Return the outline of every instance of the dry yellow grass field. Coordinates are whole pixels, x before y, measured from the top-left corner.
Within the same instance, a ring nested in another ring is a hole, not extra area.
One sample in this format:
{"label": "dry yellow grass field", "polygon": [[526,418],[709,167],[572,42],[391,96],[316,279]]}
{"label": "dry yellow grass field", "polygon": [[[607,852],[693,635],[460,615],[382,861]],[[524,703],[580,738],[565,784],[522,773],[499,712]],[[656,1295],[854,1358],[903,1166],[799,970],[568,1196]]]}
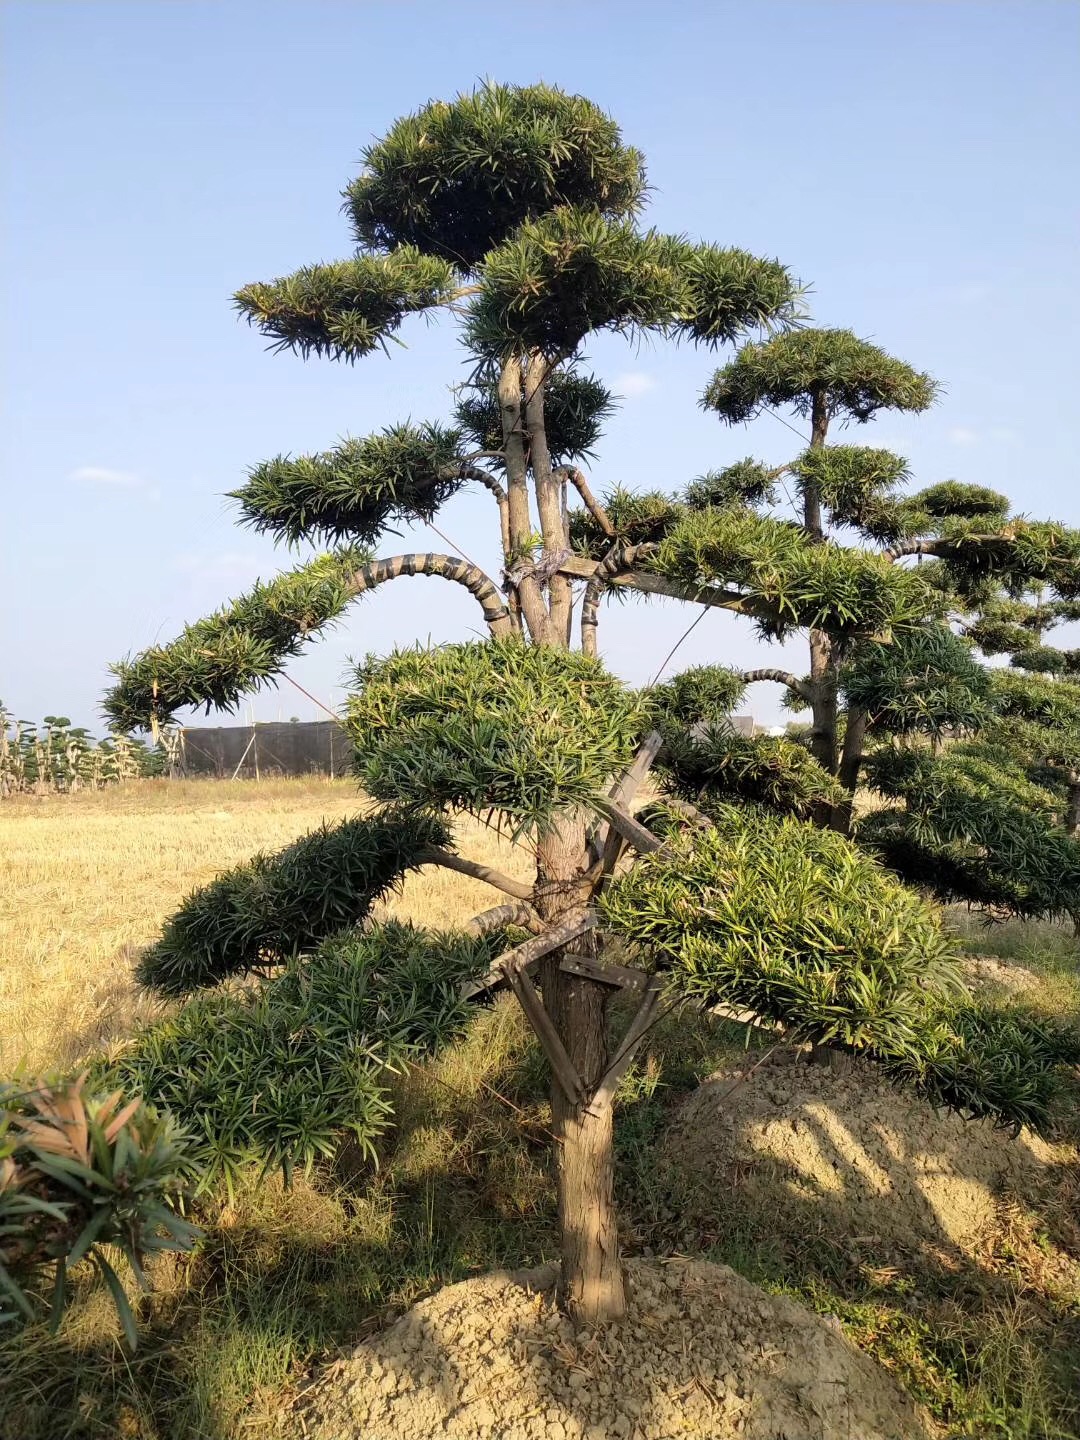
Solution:
{"label": "dry yellow grass field", "polygon": [[[156,1006],[132,984],[132,968],[140,949],[154,939],[161,923],[188,891],[257,851],[278,849],[325,820],[338,820],[365,807],[352,782],[312,778],[260,781],[145,781],[78,795],[17,798],[0,802],[0,1074],[10,1074],[21,1059],[33,1069],[68,1065],[108,1040],[125,1035]],[[401,893],[390,896],[384,910],[437,927],[459,923],[500,900],[491,887],[448,871],[430,868],[407,878]],[[465,820],[458,829],[461,852],[525,877],[530,855],[478,823]]]}

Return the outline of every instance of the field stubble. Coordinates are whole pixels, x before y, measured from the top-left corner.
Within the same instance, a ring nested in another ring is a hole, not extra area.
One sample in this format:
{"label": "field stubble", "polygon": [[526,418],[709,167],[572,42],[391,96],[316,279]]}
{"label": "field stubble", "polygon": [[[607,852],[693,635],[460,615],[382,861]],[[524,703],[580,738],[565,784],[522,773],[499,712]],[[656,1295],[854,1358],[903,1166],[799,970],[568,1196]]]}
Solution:
{"label": "field stubble", "polygon": [[[366,803],[351,781],[312,779],[249,781],[139,781],[117,788],[68,796],[21,797],[0,802],[0,1073],[11,1073],[22,1060],[31,1070],[68,1066],[88,1052],[121,1037],[160,1007],[134,987],[132,973],[140,949],[154,939],[163,920],[189,891],[260,850],[275,851],[320,824],[363,811]],[[380,911],[440,928],[458,924],[499,900],[489,886],[455,873],[431,867],[407,878],[400,892],[390,895]],[[524,878],[529,873],[530,853],[477,822],[466,820],[457,828],[463,853]]]}

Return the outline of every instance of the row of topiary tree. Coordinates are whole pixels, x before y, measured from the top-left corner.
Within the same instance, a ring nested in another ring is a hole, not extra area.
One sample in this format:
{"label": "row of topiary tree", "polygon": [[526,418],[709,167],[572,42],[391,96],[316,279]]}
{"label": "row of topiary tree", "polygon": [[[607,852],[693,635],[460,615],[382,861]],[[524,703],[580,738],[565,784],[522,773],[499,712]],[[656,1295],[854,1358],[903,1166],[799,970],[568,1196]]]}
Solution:
{"label": "row of topiary tree", "polygon": [[[564,1305],[578,1321],[604,1323],[625,1308],[613,1188],[612,1110],[620,1081],[663,1007],[698,1006],[777,1030],[786,1040],[866,1056],[937,1102],[1008,1125],[1043,1124],[1077,1040],[1022,1013],[982,1009],[964,989],[952,944],[933,905],[867,854],[867,844],[916,881],[938,876],[941,847],[987,847],[985,804],[962,829],[939,770],[1011,724],[1006,682],[990,681],[965,642],[1035,585],[1064,618],[1080,590],[1080,534],[1014,517],[972,487],[937,486],[906,496],[904,460],[882,450],[828,443],[830,423],[930,404],[933,382],[847,332],[800,327],[798,286],[780,262],[643,228],[644,164],[592,103],[548,87],[489,86],[397,121],[345,194],[358,254],[239,292],[239,309],[277,347],[354,362],[385,346],[410,314],[442,315],[457,323],[472,369],[449,423],[401,424],[309,457],[279,456],[256,467],[235,495],[246,522],[288,544],[329,541],[333,547],[117,667],[107,713],[119,728],[162,727],[184,706],[230,707],[264,684],[365,592],[406,575],[462,585],[479,605],[487,639],[370,659],[357,669],[346,716],[361,785],[377,808],[236,869],[191,896],[141,962],[142,982],[172,996],[200,995],[100,1075],[166,1109],[195,1135],[187,1154],[212,1177],[254,1159],[284,1167],[314,1163],[344,1127],[373,1144],[385,1120],[382,1068],[441,1043],[500,987],[513,991],[549,1060]],[[746,461],[690,483],[678,496],[597,490],[579,466],[595,449],[613,397],[580,367],[588,337],[605,331],[718,347],[761,331],[707,386],[705,404],[733,424],[780,405],[811,421],[807,447],[784,468]],[[605,671],[598,658],[599,605],[617,587],[729,609],[751,620],[764,641],[806,634],[809,674],[707,667],[637,692]],[[444,865],[487,881],[500,901],[455,936],[371,922],[373,903],[410,869]],[[394,525],[429,520],[468,484],[488,492],[502,573],[444,553],[378,555],[373,548]],[[723,720],[746,684],[774,679],[813,716],[808,748],[785,740],[737,741]],[[465,812],[493,818],[535,862],[525,883],[455,852],[454,819]],[[31,1098],[9,1104],[9,1162],[40,1170],[43,1118]],[[118,1228],[79,1203],[53,1252],[91,1253]],[[862,769],[900,803],[850,837],[853,793]],[[27,1220],[8,1274],[50,1252]],[[1046,888],[1015,907],[1069,909]],[[265,985],[235,992],[228,979],[270,969]],[[651,767],[658,799],[631,813]],[[1040,824],[1073,847],[1055,809]],[[786,486],[798,513],[777,509]],[[168,1186],[154,1171],[153,1205]]]}
{"label": "row of topiary tree", "polygon": [[73,726],[69,717],[48,715],[40,725],[16,719],[0,702],[0,797],[13,794],[73,793],[82,788],[96,789],[126,780],[161,775],[169,768],[173,737],[171,726],[162,732],[159,742],[152,748],[124,733],[114,733],[99,741],[94,739],[86,728]]}

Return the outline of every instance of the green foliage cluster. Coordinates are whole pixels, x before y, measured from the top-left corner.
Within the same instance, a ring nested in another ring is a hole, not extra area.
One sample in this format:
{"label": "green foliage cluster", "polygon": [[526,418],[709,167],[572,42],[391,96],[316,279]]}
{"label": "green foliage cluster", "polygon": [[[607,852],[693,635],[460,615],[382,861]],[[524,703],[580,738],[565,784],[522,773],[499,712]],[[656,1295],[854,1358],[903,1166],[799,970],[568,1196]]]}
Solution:
{"label": "green foliage cluster", "polygon": [[460,94],[450,103],[435,101],[395,123],[385,137],[363,151],[364,172],[344,192],[358,242],[367,247],[386,250],[405,245],[441,257],[465,271],[475,268],[491,248],[525,221],[562,206],[584,207],[612,217],[630,216],[640,207],[646,190],[641,153],[623,144],[618,126],[592,102],[545,85],[517,87],[488,83],[472,94]]}
{"label": "green foliage cluster", "polygon": [[739,671],[715,665],[703,665],[689,668],[652,687],[648,694],[648,704],[657,724],[689,727],[702,722],[721,723],[741,700],[746,690],[746,682]]}
{"label": "green foliage cluster", "polygon": [[742,250],[700,245],[654,231],[642,232],[631,221],[613,220],[596,211],[563,207],[527,221],[505,241],[488,252],[478,270],[479,292],[470,302],[464,335],[473,353],[487,360],[534,348],[553,359],[572,356],[589,333],[612,331],[632,336],[651,331],[712,344],[731,340],[748,328],[783,320],[792,310],[796,293],[790,276],[778,262],[763,260]]}
{"label": "green foliage cluster", "polygon": [[274,350],[291,349],[304,356],[315,354],[352,362],[385,345],[407,316],[446,302],[453,294],[456,281],[453,267],[444,260],[426,254],[411,246],[402,246],[385,255],[362,255],[352,259],[303,267],[292,275],[247,285],[235,294],[235,304],[242,315],[272,340]]}
{"label": "green foliage cluster", "polygon": [[938,527],[941,538],[939,551],[951,578],[961,594],[970,593],[972,587],[988,581],[1000,583],[1010,596],[1017,597],[1034,585],[1051,585],[1063,601],[1080,599],[1080,532],[1053,521],[1029,521],[1016,516],[1003,523],[978,518],[950,517],[942,520]]}
{"label": "green foliage cluster", "polygon": [[648,857],[612,883],[599,903],[607,925],[648,952],[657,968],[670,972],[673,989],[706,1005],[726,1003],[792,1028],[802,1038],[902,1053],[914,1046],[928,988],[947,989],[956,983],[953,949],[935,911],[837,833],[747,807],[717,807],[711,830],[671,833],[664,851]]}
{"label": "green foliage cluster", "polygon": [[743,423],[756,417],[764,407],[792,407],[800,416],[810,416],[815,392],[822,394],[830,416],[841,414],[865,423],[881,408],[918,412],[930,407],[938,388],[933,380],[844,329],[792,330],[762,342],[743,345],[735,360],[717,372],[704,394],[702,404],[730,423]]}
{"label": "green foliage cluster", "polygon": [[965,1115],[990,1117],[1018,1132],[1023,1125],[1043,1132],[1051,1126],[1054,1103],[1064,1087],[1066,1073],[1080,1062],[1080,1031],[1018,1008],[992,1009],[968,1001],[943,1004],[935,1021],[921,1031],[918,1053],[880,1058],[884,1073],[898,1083]]}
{"label": "green foliage cluster", "polygon": [[1037,674],[1062,674],[1070,672],[1075,673],[1080,667],[1076,662],[1080,652],[1067,652],[1051,646],[1035,646],[1021,650],[1011,657],[1010,664],[1015,668]]}
{"label": "green foliage cluster", "polygon": [[932,1101],[1006,1125],[1046,1127],[1062,1064],[1073,1064],[1080,1053],[1078,1037],[1023,1016],[987,1017],[966,999],[955,962],[954,944],[943,932],[936,911],[837,833],[749,808],[720,808],[712,831],[671,832],[666,847],[614,881],[600,902],[607,924],[645,952],[668,976],[672,991],[704,1004],[744,1008],[785,1028],[791,1037],[837,1045],[882,1063],[888,1074],[918,1086]]}
{"label": "green foliage cluster", "polygon": [[329,452],[299,457],[278,456],[250,470],[248,484],[230,494],[239,503],[244,520],[259,532],[269,532],[291,543],[319,537],[334,544],[346,539],[357,545],[375,544],[388,524],[433,518],[440,506],[464,485],[462,436],[458,430],[431,424],[405,424],[391,426],[364,438],[346,440]]}
{"label": "green foliage cluster", "polygon": [[[552,371],[546,382],[544,392],[544,423],[549,452],[554,462],[559,464],[591,456],[600,437],[602,424],[618,407],[614,396],[595,376],[580,374],[568,366]],[[500,452],[503,442],[501,417],[497,386],[493,379],[461,389],[454,409],[456,422],[478,450],[488,452]]]}
{"label": "green foliage cluster", "polygon": [[1060,802],[1052,793],[1030,781],[1026,766],[1009,747],[964,741],[936,757],[924,751],[881,749],[867,758],[868,782],[886,796],[904,802],[904,808],[875,811],[860,822],[858,837],[910,884],[931,886],[940,897],[974,902],[1026,916],[1080,915],[1080,845],[1059,827]]}
{"label": "green foliage cluster", "polygon": [[826,508],[842,521],[856,516],[866,502],[891,490],[908,479],[910,474],[907,461],[885,449],[851,445],[833,445],[807,449],[790,466],[801,491],[813,490]]}
{"label": "green foliage cluster", "polygon": [[426,846],[448,843],[449,834],[442,822],[422,812],[390,810],[325,825],[271,855],[259,853],[191,893],[165,924],[160,939],[141,956],[137,972],[140,983],[165,996],[176,997],[309,951],[334,931],[361,922],[390,887],[421,862]]}
{"label": "green foliage cluster", "polygon": [[1041,679],[1036,676],[1018,674],[1004,669],[996,669],[990,672],[993,692],[997,708],[1002,717],[1024,719],[1052,728],[1080,728],[1080,687],[1071,684]]}
{"label": "green foliage cluster", "polygon": [[693,731],[664,727],[665,745],[657,767],[666,791],[692,802],[708,815],[716,815],[716,807],[736,803],[761,806],[800,819],[811,819],[821,808],[841,804],[846,796],[841,784],[818,763],[803,745],[784,737],[738,735],[728,725],[709,725]]}
{"label": "green foliage cluster", "polygon": [[268,583],[258,582],[251,591],[214,614],[185,627],[178,638],[166,646],[155,646],[110,667],[118,681],[105,698],[104,709],[115,728],[125,731],[167,723],[178,709],[199,706],[233,711],[242,695],[272,682],[287,660],[300,653],[308,637],[338,618],[354,596],[351,580],[370,557],[360,548],[345,548],[322,555]]}
{"label": "green foliage cluster", "polygon": [[749,597],[747,607],[767,637],[782,638],[794,628],[815,627],[841,638],[887,632],[893,627],[915,623],[924,616],[933,597],[916,573],[893,565],[880,555],[847,549],[832,542],[814,543],[799,526],[738,508],[687,513],[664,537],[656,554],[646,562],[648,568],[672,580],[695,586],[716,582],[736,586]]}
{"label": "green foliage cluster", "polygon": [[741,504],[750,505],[776,503],[776,474],[762,464],[748,457],[719,471],[711,471],[692,481],[686,488],[683,498],[688,509],[695,510]]}
{"label": "green foliage cluster", "polygon": [[984,486],[949,480],[924,488],[912,497],[912,505],[934,519],[960,518],[981,519],[993,524],[1003,524],[1008,514],[1009,504],[1007,497]]}
{"label": "green foliage cluster", "polygon": [[189,1248],[197,1232],[176,1213],[175,1206],[197,1173],[194,1152],[172,1115],[160,1115],[137,1098],[124,1101],[123,1093],[86,1092],[84,1075],[76,1080],[26,1086],[16,1081],[0,1082],[0,1324],[36,1314],[26,1282],[49,1265],[54,1269],[51,1318],[55,1329],[66,1306],[68,1268],[86,1257],[94,1263],[108,1285],[131,1345],[136,1341],[134,1318],[122,1285],[104,1247],[114,1247],[128,1260],[137,1278],[144,1283],[140,1261],[149,1253]]}
{"label": "green foliage cluster", "polygon": [[462,984],[487,970],[506,941],[501,932],[479,940],[452,932],[432,933],[393,920],[362,933],[350,929],[328,936],[315,952],[253,989],[197,996],[172,1017],[146,1028],[130,1047],[103,1066],[109,1082],[133,1088],[177,1118],[189,1130],[204,1189],[223,1176],[230,1188],[245,1163],[290,1174],[334,1153],[344,1132],[350,1134],[368,1156],[389,1122],[391,1108],[385,1085],[387,1072],[440,1046],[459,1032],[475,1008],[458,998]]}
{"label": "green foliage cluster", "polygon": [[968,645],[944,625],[925,625],[898,632],[890,645],[870,642],[860,645],[841,673],[841,686],[846,705],[864,710],[876,732],[891,735],[932,734],[974,730],[988,722],[996,710],[990,672],[975,660]]}
{"label": "green foliage cluster", "polygon": [[[679,520],[684,512],[677,499],[658,491],[634,492],[619,487],[601,499],[619,541],[629,545],[653,544],[662,539]],[[569,520],[570,541],[576,551],[596,560],[605,556],[615,542],[600,526],[588,509],[571,510]]]}
{"label": "green foliage cluster", "polygon": [[963,628],[964,634],[987,656],[1009,654],[1037,647],[1042,629],[1051,621],[1044,609],[1028,606],[1019,600],[992,600],[981,606],[973,618],[965,621]]}
{"label": "green foliage cluster", "polygon": [[581,654],[531,646],[513,637],[501,640],[396,651],[384,659],[370,658],[356,673],[357,692],[350,700],[345,725],[357,751],[357,773],[366,792],[376,799],[432,809],[447,807],[482,814],[498,810],[515,832],[540,827],[562,808],[592,807],[613,774],[630,761],[645,723],[645,703],[593,660]]}

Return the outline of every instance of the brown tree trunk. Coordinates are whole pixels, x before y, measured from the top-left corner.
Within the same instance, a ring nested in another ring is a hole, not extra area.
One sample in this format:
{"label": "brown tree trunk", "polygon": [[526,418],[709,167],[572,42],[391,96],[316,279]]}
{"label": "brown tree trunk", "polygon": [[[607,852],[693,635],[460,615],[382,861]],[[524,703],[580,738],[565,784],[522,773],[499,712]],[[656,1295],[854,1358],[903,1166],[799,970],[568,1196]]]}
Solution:
{"label": "brown tree trunk", "polygon": [[[551,1090],[555,1165],[561,1245],[560,1304],[578,1324],[599,1325],[618,1319],[625,1313],[625,1287],[620,1259],[614,1197],[613,1117],[611,1099],[574,1101],[553,1078]],[[560,970],[562,952],[553,952],[542,961],[540,978],[544,1002],[571,1061],[589,1095],[608,1066],[608,1007],[610,988]],[[583,878],[591,863],[583,817],[563,816],[539,839],[536,907],[549,923],[588,901],[592,883]]]}
{"label": "brown tree trunk", "polygon": [[531,572],[529,545],[532,529],[528,484],[528,463],[524,441],[522,370],[521,361],[515,357],[503,363],[498,387],[507,482],[508,524],[512,558],[511,575],[518,565],[524,567],[513,585],[514,602],[510,610],[523,613],[531,637],[538,642],[546,641],[550,628],[547,609],[536,578]]}
{"label": "brown tree trunk", "polygon": [[[820,764],[831,774],[836,774],[838,762],[837,725],[837,699],[838,677],[831,639],[826,632],[814,629],[810,633],[811,708],[813,720],[811,751]],[[827,391],[819,386],[812,393],[812,429],[810,445],[813,450],[825,445],[828,428]],[[807,484],[803,493],[805,530],[811,539],[819,542],[824,539],[819,491]],[[819,806],[815,818],[816,823],[826,826],[832,824],[832,806]]]}
{"label": "brown tree trunk", "polygon": [[844,744],[840,759],[838,777],[847,794],[847,798],[833,809],[832,828],[845,835],[850,834],[853,815],[853,805],[863,759],[865,739],[868,721],[867,712],[860,708],[850,708],[847,714]]}
{"label": "brown tree trunk", "polygon": [[812,630],[810,634],[810,647],[811,707],[813,722],[811,737],[811,751],[820,764],[831,774],[836,775],[838,762],[837,721],[838,689],[838,668],[829,636],[821,630]]}
{"label": "brown tree trunk", "polygon": [[1068,834],[1074,837],[1080,834],[1080,775],[1072,771],[1069,776],[1069,784],[1068,799],[1065,820],[1065,827]]}
{"label": "brown tree trunk", "polygon": [[[562,481],[554,479],[546,435],[544,411],[544,391],[549,370],[549,363],[538,351],[530,357],[525,374],[525,429],[541,528],[544,559],[554,563],[566,548],[568,524],[563,505]],[[570,642],[572,593],[570,580],[556,571],[548,579],[550,627],[549,643],[568,647]]]}

